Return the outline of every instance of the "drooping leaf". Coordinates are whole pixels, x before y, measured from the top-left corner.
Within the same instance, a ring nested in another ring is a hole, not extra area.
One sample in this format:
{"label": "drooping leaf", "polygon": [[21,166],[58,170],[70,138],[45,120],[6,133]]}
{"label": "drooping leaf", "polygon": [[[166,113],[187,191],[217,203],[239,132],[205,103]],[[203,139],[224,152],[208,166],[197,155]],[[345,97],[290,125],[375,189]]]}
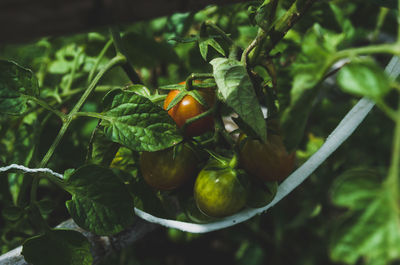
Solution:
{"label": "drooping leaf", "polygon": [[335,205],[348,207],[348,211],[336,224],[330,243],[330,253],[332,260],[349,264],[355,264],[362,257],[366,265],[381,265],[390,264],[392,261],[400,258],[400,223],[399,206],[398,202],[394,201],[396,197],[391,193],[387,185],[382,185],[380,178],[373,174],[367,170],[352,170],[338,177],[334,183],[331,195],[332,201]]}
{"label": "drooping leaf", "polygon": [[222,95],[227,105],[231,107],[242,119],[243,121],[253,129],[261,140],[265,141],[267,132],[263,114],[255,93],[252,83],[243,64],[234,59],[220,58],[216,58],[211,61],[213,68],[213,72],[218,88]]}
{"label": "drooping leaf", "polygon": [[209,46],[210,46],[223,56],[225,56],[225,52],[223,48],[221,46],[215,39],[211,38],[208,38],[203,40],[203,39],[199,41],[199,48],[201,55],[205,61],[207,61],[208,47]]}
{"label": "drooping leaf", "polygon": [[111,235],[119,232],[131,225],[134,219],[134,205],[133,200],[123,182],[110,169],[94,165],[85,165],[75,171],[66,178],[67,189],[72,195],[72,200],[67,201],[66,205],[71,216],[80,227],[99,235]]}
{"label": "drooping leaf", "polygon": [[352,62],[342,68],[339,73],[337,79],[338,83],[342,88],[345,92],[353,94],[359,96],[366,96],[372,99],[378,99],[384,96],[390,91],[390,87],[389,80],[382,68],[370,62]]}
{"label": "drooping leaf", "polygon": [[29,95],[35,97],[39,95],[39,91],[38,84],[37,80],[32,71],[21,66],[14,62],[4,60],[0,60],[0,113],[8,114],[13,115],[18,115],[22,114],[28,110],[27,99],[24,95]]}
{"label": "drooping leaf", "polygon": [[56,229],[46,233],[46,234],[37,236],[30,238],[24,242],[23,247],[22,254],[27,262],[34,265],[52,265],[56,264],[63,265],[91,265],[93,261],[93,258],[90,251],[90,244],[84,235],[78,232],[71,230]]}
{"label": "drooping leaf", "polygon": [[108,138],[129,148],[136,151],[156,151],[170,147],[180,142],[183,138],[179,133],[175,123],[165,110],[151,102],[150,100],[133,92],[118,89],[112,91],[106,95],[103,102],[104,106],[104,118],[102,122],[105,134]]}

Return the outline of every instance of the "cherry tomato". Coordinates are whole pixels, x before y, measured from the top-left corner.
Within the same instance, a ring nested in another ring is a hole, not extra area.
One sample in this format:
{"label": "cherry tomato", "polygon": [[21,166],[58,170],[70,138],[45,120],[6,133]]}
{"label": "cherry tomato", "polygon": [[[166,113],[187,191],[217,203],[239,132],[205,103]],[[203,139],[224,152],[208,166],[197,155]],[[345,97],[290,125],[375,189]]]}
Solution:
{"label": "cherry tomato", "polygon": [[191,178],[194,179],[197,173],[197,166],[198,162],[193,150],[186,145],[182,144],[176,147],[179,149],[175,151],[175,158],[174,156],[174,147],[167,149],[154,152],[142,152],[139,160],[141,172],[145,181],[152,187],[158,190],[170,190],[178,188]]}
{"label": "cherry tomato", "polygon": [[197,206],[202,213],[212,217],[223,217],[231,215],[237,212],[243,208],[246,202],[247,194],[247,189],[242,183],[239,178],[243,177],[240,172],[232,168],[226,163],[222,163],[215,159],[211,159],[200,172],[196,179],[194,189],[194,196]]}
{"label": "cherry tomato", "polygon": [[293,169],[294,165],[295,155],[294,153],[288,154],[285,147],[281,136],[279,135],[270,133],[268,136],[267,142],[264,143],[259,140],[250,138],[242,134],[239,139],[239,145],[240,149],[239,154],[239,161],[240,167],[244,169],[248,174],[264,181],[281,181],[286,178]]}
{"label": "cherry tomato", "polygon": [[[181,101],[168,111],[168,113],[173,119],[180,128],[184,125],[187,120],[196,116],[208,110],[198,102],[190,95],[186,95]],[[185,131],[185,135],[190,136],[197,136],[202,134],[213,129],[214,124],[213,117],[210,115],[196,121],[191,124],[187,127]],[[214,104],[214,98],[215,92],[210,88],[205,88],[203,89],[199,89],[197,90],[203,97],[210,107]],[[178,90],[171,90],[168,94],[164,102],[164,109],[166,109],[172,100],[177,96],[180,91]]]}

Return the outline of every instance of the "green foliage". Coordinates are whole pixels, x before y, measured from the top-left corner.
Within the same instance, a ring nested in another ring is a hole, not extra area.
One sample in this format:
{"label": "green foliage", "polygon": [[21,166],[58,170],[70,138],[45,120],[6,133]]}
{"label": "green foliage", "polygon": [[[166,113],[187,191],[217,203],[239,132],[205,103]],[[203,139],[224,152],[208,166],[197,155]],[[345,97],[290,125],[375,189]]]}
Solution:
{"label": "green foliage", "polygon": [[400,258],[400,235],[399,224],[400,220],[399,209],[399,205],[387,185],[382,184],[381,179],[373,172],[362,169],[356,169],[344,173],[335,180],[332,187],[331,194],[332,202],[336,205],[342,207],[346,207],[348,210],[335,227],[331,241],[331,256],[334,261],[340,261],[349,264],[355,264],[359,259],[363,258],[366,264],[388,264],[392,261]]}
{"label": "green foliage", "polygon": [[117,233],[132,224],[134,219],[133,200],[127,189],[121,180],[109,169],[94,165],[86,165],[76,170],[66,178],[66,188],[72,195],[72,200],[67,201],[66,205],[71,216],[78,225],[98,235],[108,235]]}
{"label": "green foliage", "polygon": [[33,74],[29,69],[24,68],[20,66],[14,62],[1,60],[0,63],[0,113],[8,114],[13,115],[18,115],[22,114],[28,110],[27,99],[24,95],[33,96],[39,96],[39,90],[37,80]]}
{"label": "green foliage", "polygon": [[261,109],[259,104],[251,81],[246,71],[246,68],[239,62],[233,59],[217,58],[211,61],[213,68],[213,72],[218,88],[222,95],[223,99],[229,107],[231,107],[242,119],[246,124],[252,128],[260,139],[264,141],[266,140],[266,132],[267,134],[266,126]]}
{"label": "green foliage", "polygon": [[178,132],[178,130],[172,119],[168,116],[167,112],[144,97],[140,96],[133,92],[118,90],[114,90],[107,94],[103,101],[104,111],[104,117],[102,123],[105,134],[110,140],[119,143],[136,151],[156,151],[170,147],[178,143],[182,140],[182,136]]}
{"label": "green foliage", "polygon": [[282,118],[283,128],[287,136],[285,140],[287,147],[291,150],[295,148],[301,140],[307,120],[312,110],[313,103],[319,92],[318,84],[322,81],[330,66],[329,62],[334,55],[338,46],[343,39],[344,34],[336,34],[323,28],[318,24],[314,24],[314,26],[307,32],[302,41],[301,48],[302,52],[299,54],[297,59],[292,68],[293,81],[292,88],[290,92],[290,106],[283,111]]}
{"label": "green foliage", "polygon": [[56,229],[47,232],[46,234],[37,236],[30,238],[24,242],[23,247],[22,254],[27,262],[37,265],[49,265],[53,264],[68,265],[90,265],[94,261],[90,251],[90,244],[86,238],[80,233],[75,231],[69,230]]}
{"label": "green foliage", "polygon": [[375,64],[367,62],[352,62],[342,68],[337,78],[338,83],[342,88],[345,92],[350,93],[354,95],[361,96],[366,96],[372,99],[379,100],[385,96],[391,89],[388,77],[387,76],[382,69]]}

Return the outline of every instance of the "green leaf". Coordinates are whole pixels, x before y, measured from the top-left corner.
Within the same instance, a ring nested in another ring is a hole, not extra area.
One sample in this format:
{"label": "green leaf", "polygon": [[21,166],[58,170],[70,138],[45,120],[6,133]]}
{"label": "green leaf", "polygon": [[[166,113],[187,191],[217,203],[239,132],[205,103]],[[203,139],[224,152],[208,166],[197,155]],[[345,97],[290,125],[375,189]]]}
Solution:
{"label": "green leaf", "polygon": [[135,151],[158,151],[172,146],[182,141],[182,137],[179,133],[175,123],[166,111],[146,98],[129,91],[124,91],[117,89],[107,94],[103,99],[104,110],[103,114],[104,118],[101,124],[104,126],[104,132],[107,137],[113,141],[121,144]]}
{"label": "green leaf", "polygon": [[20,219],[24,212],[24,210],[19,207],[13,206],[6,206],[1,212],[3,217],[8,220],[12,221],[16,221],[16,220]]}
{"label": "green leaf", "polygon": [[337,221],[330,243],[330,255],[333,261],[342,262],[349,264],[355,264],[359,259],[363,258],[365,265],[381,265],[390,264],[392,261],[400,258],[400,225],[399,205],[388,186],[382,184],[379,177],[367,170],[358,169],[346,172],[335,180],[331,194],[332,201],[335,205],[348,207],[348,210],[338,223]]}
{"label": "green leaf", "polygon": [[119,144],[114,142],[110,140],[106,137],[103,129],[96,127],[94,130],[93,139],[90,155],[88,162],[99,165],[108,166],[112,161],[120,146]]}
{"label": "green leaf", "polygon": [[91,265],[93,261],[93,258],[90,251],[90,244],[84,235],[78,232],[71,230],[56,229],[46,233],[46,234],[33,237],[26,240],[23,245],[22,255],[27,262],[34,265]]}
{"label": "green leaf", "polygon": [[208,47],[209,46],[213,47],[215,50],[223,56],[226,56],[224,49],[221,46],[216,40],[212,38],[207,38],[209,39],[203,39],[199,41],[199,48],[201,55],[205,61],[207,61]]}
{"label": "green leaf", "polygon": [[359,96],[366,96],[373,99],[377,99],[381,98],[389,92],[391,88],[389,82],[388,76],[384,73],[383,69],[375,64],[368,62],[351,62],[351,63],[343,67],[340,71],[337,78],[338,83],[345,92],[353,94]]}
{"label": "green leaf", "polygon": [[213,68],[213,72],[218,88],[222,95],[227,105],[233,109],[242,119],[243,121],[253,129],[261,140],[266,141],[267,130],[262,111],[258,101],[251,81],[243,64],[236,60],[223,58],[216,58],[211,61]]}
{"label": "green leaf", "polygon": [[99,235],[108,235],[118,233],[133,223],[134,217],[134,205],[133,200],[123,182],[114,174],[112,170],[95,165],[85,165],[76,170],[66,179],[67,189],[72,195],[72,200],[67,201],[66,205],[71,216],[80,227]]}
{"label": "green leaf", "polygon": [[380,191],[380,187],[379,183],[380,179],[374,171],[366,169],[355,169],[349,170],[344,173],[335,181],[331,187],[331,195],[332,203],[337,206],[346,207],[352,209],[362,209],[365,207],[367,207],[373,197],[378,195]]}
{"label": "green leaf", "polygon": [[8,114],[13,115],[20,115],[27,111],[28,108],[27,103],[28,99],[23,95],[27,95],[37,97],[39,93],[38,83],[36,78],[32,72],[28,69],[24,68],[20,66],[16,63],[10,61],[0,60],[0,113]]}

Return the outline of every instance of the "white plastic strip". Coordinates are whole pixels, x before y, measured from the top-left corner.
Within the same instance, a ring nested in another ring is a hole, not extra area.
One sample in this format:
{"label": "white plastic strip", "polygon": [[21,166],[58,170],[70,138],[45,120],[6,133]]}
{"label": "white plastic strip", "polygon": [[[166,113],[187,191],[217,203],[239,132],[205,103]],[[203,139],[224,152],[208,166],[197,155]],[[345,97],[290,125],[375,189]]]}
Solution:
{"label": "white plastic strip", "polygon": [[27,173],[48,173],[57,177],[63,179],[63,175],[53,171],[51,169],[47,168],[33,168],[35,169],[25,167],[25,166],[15,164],[11,164],[11,165],[4,167],[0,167],[0,172],[4,172],[13,169],[17,169],[23,171]]}
{"label": "white plastic strip", "polygon": [[[312,156],[300,167],[289,176],[279,187],[276,195],[272,202],[263,207],[255,209],[246,209],[236,214],[211,223],[201,224],[192,223],[160,218],[147,213],[137,208],[134,209],[137,216],[149,222],[156,223],[166,227],[175,228],[184,231],[194,233],[205,233],[229,227],[245,221],[255,216],[264,212],[276,204],[298,186],[342,144],[354,131],[365,118],[374,105],[374,103],[366,98],[362,98],[346,115],[336,128],[332,132],[318,151]],[[55,172],[47,168],[30,169],[23,166],[13,164],[6,167],[0,168],[0,172],[12,169],[19,169],[28,172],[44,172],[52,174],[60,178],[64,177],[60,174]],[[389,63],[385,70],[388,75],[395,79],[400,73],[400,59],[394,56]]]}

